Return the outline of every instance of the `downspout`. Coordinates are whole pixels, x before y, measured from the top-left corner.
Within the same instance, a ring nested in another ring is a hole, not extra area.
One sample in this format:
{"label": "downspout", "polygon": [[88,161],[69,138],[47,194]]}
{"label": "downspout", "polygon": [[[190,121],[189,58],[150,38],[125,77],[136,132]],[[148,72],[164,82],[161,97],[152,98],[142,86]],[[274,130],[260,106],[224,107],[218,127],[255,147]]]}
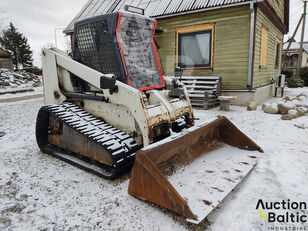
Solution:
{"label": "downspout", "polygon": [[251,16],[250,23],[250,38],[249,51],[249,55],[248,72],[248,78],[247,87],[251,90],[253,87],[252,78],[253,80],[253,65],[254,45],[255,19],[255,14],[254,1],[250,2],[250,18]]}

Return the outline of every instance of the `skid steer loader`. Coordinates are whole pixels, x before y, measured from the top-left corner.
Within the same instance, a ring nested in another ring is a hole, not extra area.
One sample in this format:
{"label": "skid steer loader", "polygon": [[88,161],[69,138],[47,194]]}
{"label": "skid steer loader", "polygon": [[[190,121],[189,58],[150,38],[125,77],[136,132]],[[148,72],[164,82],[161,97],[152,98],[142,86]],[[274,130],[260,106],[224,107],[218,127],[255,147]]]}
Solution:
{"label": "skid steer loader", "polygon": [[132,169],[128,192],[135,197],[155,203],[186,217],[189,222],[200,223],[218,204],[249,172],[255,166],[257,154],[263,150],[234,126],[229,120],[221,116],[207,123],[195,126],[193,112],[185,86],[177,80],[163,76],[154,39],[156,21],[143,16],[126,12],[117,12],[83,20],[75,23],[73,57],[55,48],[42,50],[45,105],[38,112],[36,127],[36,136],[38,145],[41,151],[97,174],[107,179],[112,179]]}

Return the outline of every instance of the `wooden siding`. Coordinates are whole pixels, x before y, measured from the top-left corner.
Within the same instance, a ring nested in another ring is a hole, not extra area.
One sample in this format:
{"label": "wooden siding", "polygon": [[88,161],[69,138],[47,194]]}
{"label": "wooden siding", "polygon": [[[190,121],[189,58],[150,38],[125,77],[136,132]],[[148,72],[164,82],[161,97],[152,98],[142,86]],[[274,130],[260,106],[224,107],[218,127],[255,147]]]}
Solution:
{"label": "wooden siding", "polygon": [[276,12],[276,13],[283,23],[284,21],[284,0],[267,0],[268,2],[271,6]]}
{"label": "wooden siding", "polygon": [[213,69],[202,69],[184,70],[184,75],[189,76],[222,76],[223,89],[243,89],[247,88],[248,69],[249,47],[250,17],[250,13],[249,6],[243,6],[204,12],[158,20],[158,27],[162,28],[164,32],[155,35],[157,41],[160,48],[161,59],[165,71],[165,75],[173,75],[176,61],[176,28],[187,26],[211,23],[215,23],[214,46],[214,56]]}
{"label": "wooden siding", "polygon": [[12,62],[11,58],[0,58],[0,68],[12,69]]}
{"label": "wooden siding", "polygon": [[[277,38],[279,41],[283,41],[283,35],[275,25],[264,15],[262,11],[258,9],[257,13],[256,24],[255,52],[254,61],[254,68],[253,87],[255,88],[267,85],[271,83],[271,78],[276,78],[277,74],[279,74],[281,70],[281,57],[279,57],[279,68],[275,68],[275,62],[276,46]],[[260,68],[261,41],[262,27],[264,24],[268,29],[268,47],[267,64],[266,68]],[[280,54],[282,54],[282,46],[280,46]]]}

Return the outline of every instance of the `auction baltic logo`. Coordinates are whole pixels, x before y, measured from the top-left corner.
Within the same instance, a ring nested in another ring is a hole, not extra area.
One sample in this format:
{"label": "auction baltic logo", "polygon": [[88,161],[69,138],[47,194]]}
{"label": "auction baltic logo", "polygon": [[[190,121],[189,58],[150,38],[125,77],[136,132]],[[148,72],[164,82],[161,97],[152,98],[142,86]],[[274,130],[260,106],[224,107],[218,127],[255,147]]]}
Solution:
{"label": "auction baltic logo", "polygon": [[286,227],[280,228],[282,227],[269,227],[268,230],[308,230],[308,227],[294,227],[294,225],[299,224],[307,224],[307,215],[303,214],[307,207],[306,202],[292,202],[288,199],[289,200],[283,200],[279,202],[265,202],[260,198],[257,203],[256,209],[259,213],[262,218],[266,219],[270,223],[280,223],[292,225],[292,229],[286,229]]}

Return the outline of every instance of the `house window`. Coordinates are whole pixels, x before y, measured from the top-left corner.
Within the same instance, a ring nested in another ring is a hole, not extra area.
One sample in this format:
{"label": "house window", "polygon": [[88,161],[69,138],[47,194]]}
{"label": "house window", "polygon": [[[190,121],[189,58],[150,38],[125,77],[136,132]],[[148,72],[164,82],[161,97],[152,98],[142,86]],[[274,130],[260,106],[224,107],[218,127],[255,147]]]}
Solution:
{"label": "house window", "polygon": [[275,68],[279,68],[280,54],[280,41],[277,40],[276,42],[276,46],[275,59]]}
{"label": "house window", "polygon": [[268,48],[268,37],[269,31],[267,27],[263,25],[262,27],[261,36],[261,44],[260,61],[260,68],[268,66],[267,65]]}
{"label": "house window", "polygon": [[213,64],[213,42],[214,24],[207,24],[203,25],[199,25],[187,27],[177,28],[177,66],[184,68],[211,68]]}

